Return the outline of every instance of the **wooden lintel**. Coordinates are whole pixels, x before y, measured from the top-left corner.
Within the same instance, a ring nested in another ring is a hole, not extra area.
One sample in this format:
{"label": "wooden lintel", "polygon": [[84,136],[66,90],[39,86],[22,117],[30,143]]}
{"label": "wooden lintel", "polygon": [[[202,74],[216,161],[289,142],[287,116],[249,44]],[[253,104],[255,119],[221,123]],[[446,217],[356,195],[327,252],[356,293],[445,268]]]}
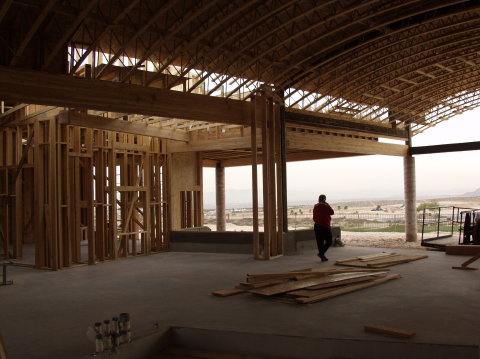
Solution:
{"label": "wooden lintel", "polygon": [[387,124],[371,124],[366,121],[354,120],[349,120],[330,117],[324,114],[314,112],[295,109],[286,109],[285,118],[287,123],[319,127],[320,128],[327,128],[348,130],[352,130],[364,133],[380,135],[379,136],[403,139],[407,139],[407,131],[398,128],[396,129]]}
{"label": "wooden lintel", "polygon": [[289,132],[287,132],[287,149],[324,151],[337,152],[345,152],[351,154],[377,155],[407,156],[408,146],[404,145],[385,143],[369,140],[316,134]]}
{"label": "wooden lintel", "polygon": [[409,154],[412,155],[428,154],[437,153],[451,152],[466,151],[480,150],[480,142],[468,142],[462,143],[446,144],[426,146],[421,146],[411,147],[409,150]]}
{"label": "wooden lintel", "polygon": [[88,115],[73,111],[62,111],[58,116],[60,123],[78,126],[121,132],[139,135],[156,137],[176,140],[179,141],[188,141],[190,135],[185,131],[164,129],[151,125],[133,122],[93,115]]}
{"label": "wooden lintel", "polygon": [[[167,146],[167,152],[172,153],[176,152],[211,151],[225,150],[238,149],[245,148],[250,149],[251,143],[251,136],[244,136],[242,137],[238,137],[217,139],[207,140],[191,141],[188,143],[169,143]],[[259,147],[261,145],[260,138],[257,142]]]}
{"label": "wooden lintel", "polygon": [[[304,151],[300,152],[288,153],[287,152],[286,157],[287,162],[306,161],[326,159],[360,156],[362,154],[354,153],[342,153],[338,152],[316,151]],[[207,158],[204,158],[202,162],[203,167],[210,167],[215,168],[219,161],[222,167],[232,167],[247,166],[251,165],[252,160],[250,155],[245,155],[244,157],[230,158],[220,160],[216,160],[208,158],[208,153],[203,153]],[[260,164],[261,162],[261,154],[258,155],[257,163]]]}
{"label": "wooden lintel", "polygon": [[250,123],[250,104],[247,102],[197,94],[188,93],[116,82],[78,78],[73,76],[53,74],[43,72],[5,67],[0,67],[0,98],[5,101],[9,101],[75,108],[85,108],[95,110],[156,116],[220,123],[245,125]]}

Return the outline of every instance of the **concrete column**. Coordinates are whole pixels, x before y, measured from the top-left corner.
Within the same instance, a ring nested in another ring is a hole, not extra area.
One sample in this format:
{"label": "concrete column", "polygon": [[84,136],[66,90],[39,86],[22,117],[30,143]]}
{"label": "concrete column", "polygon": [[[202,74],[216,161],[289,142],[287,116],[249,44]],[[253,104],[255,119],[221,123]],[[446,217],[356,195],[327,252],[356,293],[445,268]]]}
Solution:
{"label": "concrete column", "polygon": [[406,241],[413,242],[417,240],[417,223],[416,200],[416,191],[415,168],[415,159],[412,155],[408,155],[404,157],[404,190],[405,212],[405,227]]}
{"label": "concrete column", "polygon": [[216,215],[217,231],[222,232],[226,230],[225,202],[225,168],[219,163],[217,163],[216,170]]}

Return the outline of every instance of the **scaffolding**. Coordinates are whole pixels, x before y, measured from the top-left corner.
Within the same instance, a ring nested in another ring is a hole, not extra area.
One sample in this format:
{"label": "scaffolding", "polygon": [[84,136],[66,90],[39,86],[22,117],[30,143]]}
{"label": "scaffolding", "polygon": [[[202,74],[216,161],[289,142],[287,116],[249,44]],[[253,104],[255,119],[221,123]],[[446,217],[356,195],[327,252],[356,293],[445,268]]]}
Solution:
{"label": "scaffolding", "polygon": [[446,243],[442,243],[438,240],[454,238],[454,232],[458,232],[458,244],[470,244],[479,240],[476,237],[473,242],[470,238],[474,233],[474,227],[475,219],[480,217],[480,209],[466,208],[451,206],[446,207],[434,207],[424,208],[422,218],[422,230],[421,245],[427,247],[431,247],[439,249],[444,249]]}

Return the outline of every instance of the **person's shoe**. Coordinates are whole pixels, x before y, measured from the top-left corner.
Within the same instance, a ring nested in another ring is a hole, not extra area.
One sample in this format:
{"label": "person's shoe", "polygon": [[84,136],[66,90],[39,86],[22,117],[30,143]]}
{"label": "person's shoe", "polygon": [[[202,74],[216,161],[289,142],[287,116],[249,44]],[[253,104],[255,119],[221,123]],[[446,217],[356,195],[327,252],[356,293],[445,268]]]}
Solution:
{"label": "person's shoe", "polygon": [[322,262],[328,261],[328,258],[324,256],[320,256]]}

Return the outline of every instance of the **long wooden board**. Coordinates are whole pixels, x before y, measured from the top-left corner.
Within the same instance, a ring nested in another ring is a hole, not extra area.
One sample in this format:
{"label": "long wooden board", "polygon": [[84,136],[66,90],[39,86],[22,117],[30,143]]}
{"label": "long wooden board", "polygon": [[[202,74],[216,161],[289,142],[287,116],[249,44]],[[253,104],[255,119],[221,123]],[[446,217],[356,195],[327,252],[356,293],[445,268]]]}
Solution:
{"label": "long wooden board", "polygon": [[365,262],[359,259],[343,260],[335,262],[336,265],[356,267],[363,268],[382,268],[395,265],[409,262],[426,258],[429,256],[423,255],[414,255],[400,254],[393,257],[394,258],[387,257]]}
{"label": "long wooden board", "polygon": [[353,269],[338,269],[332,268],[332,269],[316,271],[305,271],[291,272],[271,273],[247,274],[247,282],[250,283],[263,280],[281,278],[297,279],[303,276],[311,276],[309,277],[318,276],[322,276],[341,273],[360,272],[368,272],[383,271],[376,269],[368,269],[365,265],[365,269],[361,270]]}
{"label": "long wooden board", "polygon": [[236,288],[236,287],[234,288],[227,289],[223,290],[220,290],[212,292],[212,295],[223,297],[230,296],[243,293],[247,291],[244,289]]}
{"label": "long wooden board", "polygon": [[286,293],[289,295],[292,295],[304,297],[313,297],[335,290],[340,289],[337,287],[344,287],[350,284],[370,281],[374,280],[374,277],[360,277],[358,278],[354,278],[347,280],[338,282],[326,283],[317,287],[320,289],[313,290],[309,287],[304,289],[299,290]]}
{"label": "long wooden board", "polygon": [[338,282],[346,284],[345,282],[356,278],[369,277],[375,277],[387,275],[388,271],[378,271],[373,273],[365,272],[359,272],[345,273],[329,275],[328,277],[325,277],[325,283],[314,286],[309,287],[306,289],[313,290],[320,289],[325,287],[330,285],[329,284],[337,283]]}
{"label": "long wooden board", "polygon": [[[349,276],[345,276],[343,277],[339,274],[327,275],[319,277],[315,277],[307,278],[299,280],[291,280],[287,282],[277,284],[262,288],[257,288],[249,290],[249,292],[262,295],[269,296],[283,293],[305,288],[333,282],[338,281],[345,280],[357,277],[360,277],[365,274],[356,272],[354,275],[353,273]],[[380,273],[386,273],[385,271]],[[372,275],[370,272],[368,275]]]}
{"label": "long wooden board", "polygon": [[258,288],[249,290],[250,293],[253,293],[266,296],[270,296],[287,292],[295,290],[300,289],[325,282],[325,279],[321,277],[313,278],[309,278],[296,281],[292,280],[286,282],[263,288]]}
{"label": "long wooden board", "polygon": [[415,332],[407,331],[395,328],[388,327],[375,325],[364,325],[364,330],[368,332],[371,332],[381,334],[385,334],[397,337],[408,338],[412,338],[416,334]]}
{"label": "long wooden board", "polygon": [[335,290],[327,292],[327,293],[312,297],[306,298],[297,298],[296,301],[303,304],[311,303],[327,299],[344,294],[381,284],[393,279],[396,279],[402,277],[398,274],[392,274],[385,277],[374,280],[370,282],[349,286]]}

